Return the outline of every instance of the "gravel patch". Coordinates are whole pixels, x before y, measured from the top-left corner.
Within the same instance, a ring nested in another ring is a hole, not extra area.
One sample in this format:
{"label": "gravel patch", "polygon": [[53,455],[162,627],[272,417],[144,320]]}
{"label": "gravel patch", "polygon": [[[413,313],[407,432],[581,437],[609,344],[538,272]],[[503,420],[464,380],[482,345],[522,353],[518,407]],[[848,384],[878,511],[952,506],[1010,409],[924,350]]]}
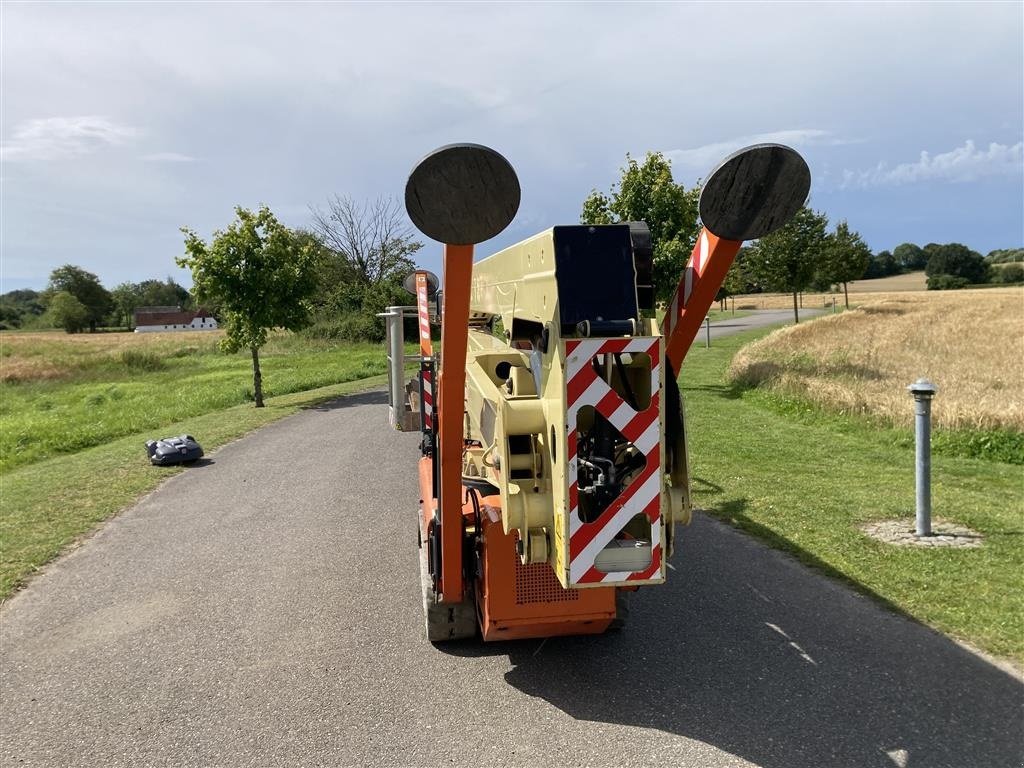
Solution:
{"label": "gravel patch", "polygon": [[861,526],[861,530],[867,535],[875,539],[899,546],[972,548],[981,546],[983,538],[980,534],[962,525],[941,521],[932,520],[932,532],[930,536],[918,537],[915,532],[915,520],[898,519],[874,522]]}

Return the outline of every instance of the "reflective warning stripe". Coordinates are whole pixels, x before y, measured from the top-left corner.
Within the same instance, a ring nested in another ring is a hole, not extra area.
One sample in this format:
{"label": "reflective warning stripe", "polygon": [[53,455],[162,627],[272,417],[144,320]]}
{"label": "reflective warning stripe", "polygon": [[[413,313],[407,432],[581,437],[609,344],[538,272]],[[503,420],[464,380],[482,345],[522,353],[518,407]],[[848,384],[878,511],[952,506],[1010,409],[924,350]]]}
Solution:
{"label": "reflective warning stripe", "polygon": [[426,274],[422,272],[416,272],[416,292],[421,356],[427,358],[432,357],[432,344],[429,317],[428,286]]}
{"label": "reflective warning stripe", "polygon": [[[429,315],[428,280],[425,272],[416,272],[416,291],[420,349],[421,357],[425,360],[432,358],[432,344]],[[432,366],[422,365],[421,370],[422,430],[426,432],[433,432],[433,403]]]}
{"label": "reflective warning stripe", "polygon": [[432,372],[426,368],[421,371],[422,387],[423,415],[423,431],[432,431],[433,427],[433,411],[434,403],[432,381]]}
{"label": "reflective warning stripe", "polygon": [[[637,338],[569,340],[565,342],[567,445],[567,487],[569,530],[569,584],[608,583],[649,580],[661,574],[661,521],[660,499],[663,482],[660,451],[661,435],[659,378],[662,349],[660,338]],[[578,475],[578,436],[576,428],[579,410],[589,405],[605,417],[646,459],[646,463],[630,484],[594,521],[587,523],[580,517]],[[599,376],[592,362],[596,355],[626,353],[644,353],[651,360],[650,379],[651,402],[644,410],[637,412]],[[597,554],[614,539],[631,519],[638,514],[646,515],[652,526],[652,564],[642,572],[602,573],[593,567]]]}

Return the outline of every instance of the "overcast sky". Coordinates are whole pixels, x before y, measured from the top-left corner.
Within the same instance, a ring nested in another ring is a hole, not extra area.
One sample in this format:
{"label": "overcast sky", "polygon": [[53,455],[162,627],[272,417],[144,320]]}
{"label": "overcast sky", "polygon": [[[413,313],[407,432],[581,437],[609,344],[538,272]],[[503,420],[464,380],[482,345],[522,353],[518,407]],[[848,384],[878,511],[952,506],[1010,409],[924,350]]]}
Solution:
{"label": "overcast sky", "polygon": [[[0,117],[2,290],[44,287],[52,268],[71,262],[98,274],[104,285],[170,276],[189,286],[192,281],[173,262],[182,252],[181,225],[205,236],[231,222],[234,206],[267,204],[288,226],[308,225],[310,204],[322,204],[335,192],[359,199],[401,194],[409,170],[428,150],[457,140],[490,144],[517,168],[524,192],[520,213],[506,232],[477,249],[480,256],[554,225],[577,222],[583,197],[614,182],[627,152],[663,151],[672,161],[676,180],[691,186],[732,149],[765,140],[789,144],[805,154],[813,174],[811,205],[860,232],[875,252],[898,244],[959,241],[981,252],[1023,245],[1024,3],[639,4],[127,3],[22,4],[2,2],[2,113]],[[441,247],[428,241],[420,264],[437,271]]]}

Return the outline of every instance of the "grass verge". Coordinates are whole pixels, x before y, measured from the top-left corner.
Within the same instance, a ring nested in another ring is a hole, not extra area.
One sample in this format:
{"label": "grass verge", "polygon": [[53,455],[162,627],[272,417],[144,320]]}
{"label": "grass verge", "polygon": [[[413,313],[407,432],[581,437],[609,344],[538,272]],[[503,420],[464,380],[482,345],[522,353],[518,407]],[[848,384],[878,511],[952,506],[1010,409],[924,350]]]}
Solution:
{"label": "grass verge", "polygon": [[783,409],[766,393],[727,384],[726,371],[739,347],[768,332],[761,329],[722,339],[710,349],[693,349],[681,371],[680,383],[686,403],[695,504],[708,510],[711,515],[750,534],[914,618],[997,655],[1024,660],[1024,479],[1019,467],[993,461],[933,456],[933,516],[967,525],[985,536],[984,546],[972,550],[900,548],[876,542],[858,530],[867,521],[899,518],[911,521],[914,510],[914,453],[910,430],[882,429],[859,417],[831,415],[817,408]]}
{"label": "grass verge", "polygon": [[190,433],[198,437],[206,453],[269,423],[302,409],[344,394],[387,385],[387,376],[377,376],[268,399],[266,408],[258,409],[249,404],[204,414],[162,426],[157,436],[152,432],[134,434],[69,455],[58,456],[3,473],[0,484],[3,513],[0,517],[0,600],[5,599],[37,569],[55,557],[72,542],[91,531],[100,522],[114,515],[184,468],[178,467],[155,467],[150,464],[142,444],[151,437]]}
{"label": "grass verge", "polygon": [[[2,335],[0,346],[5,356],[0,361],[0,471],[8,471],[61,454],[71,454],[112,440],[253,401],[250,353],[220,354],[213,334],[199,332],[186,334]],[[379,344],[308,340],[293,334],[275,333],[260,354],[265,398],[305,391],[385,373],[387,365]]]}

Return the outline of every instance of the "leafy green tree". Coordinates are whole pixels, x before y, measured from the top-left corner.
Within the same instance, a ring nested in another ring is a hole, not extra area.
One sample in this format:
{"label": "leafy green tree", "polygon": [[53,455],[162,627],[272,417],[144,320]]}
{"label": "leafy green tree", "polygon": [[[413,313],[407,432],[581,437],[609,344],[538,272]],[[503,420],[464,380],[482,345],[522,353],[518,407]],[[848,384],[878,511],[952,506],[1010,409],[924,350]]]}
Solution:
{"label": "leafy green tree", "polygon": [[857,232],[850,230],[846,220],[841,220],[837,225],[835,232],[828,237],[827,245],[822,255],[820,270],[822,274],[827,275],[830,282],[843,284],[845,306],[849,309],[848,290],[848,282],[860,279],[864,276],[871,256],[871,250],[864,242]]}
{"label": "leafy green tree", "polygon": [[721,308],[724,312],[727,307],[727,298],[751,292],[754,288],[745,268],[745,259],[750,246],[743,246],[740,250],[730,267],[718,295],[715,297],[718,301],[723,302]]}
{"label": "leafy green tree", "polygon": [[994,269],[993,282],[1008,284],[1012,284],[1024,282],[1024,264],[1017,262],[1007,262],[1004,266]]}
{"label": "leafy green tree", "polygon": [[137,287],[139,302],[138,306],[179,306],[186,309],[191,303],[191,297],[188,291],[169,276],[163,281],[153,279],[142,281]]}
{"label": "leafy green tree", "polygon": [[876,279],[900,273],[900,268],[893,254],[889,250],[884,250],[876,254],[874,254],[869,261],[867,268],[863,277],[866,279]]}
{"label": "leafy green tree", "polygon": [[596,225],[630,221],[644,221],[650,229],[653,249],[653,280],[656,300],[666,302],[670,300],[695,244],[698,231],[698,212],[699,186],[689,190],[673,181],[670,162],[659,152],[648,152],[642,164],[628,154],[618,184],[613,186],[607,195],[595,190],[583,201],[580,223]]}
{"label": "leafy green tree", "polygon": [[1003,263],[1024,262],[1024,248],[1017,248],[1015,249],[999,249],[991,251],[986,255],[985,259],[990,263]]}
{"label": "leafy green tree", "polygon": [[927,278],[927,290],[956,290],[966,288],[970,286],[970,281],[962,277],[946,274],[936,274]]}
{"label": "leafy green tree", "polygon": [[113,307],[113,302],[109,293],[102,285],[96,275],[74,265],[65,265],[54,269],[51,273],[48,286],[44,294],[47,306],[59,292],[66,292],[72,295],[86,308],[88,325],[91,331],[95,331],[98,324],[104,320]]}
{"label": "leafy green tree", "polygon": [[988,282],[989,276],[989,266],[980,254],[959,243],[951,243],[938,246],[931,252],[925,271],[927,276],[949,275],[963,278],[970,283],[976,284]]}
{"label": "leafy green tree", "polygon": [[893,255],[903,271],[914,271],[924,269],[928,260],[928,254],[920,247],[912,243],[907,242],[899,245],[893,250]]}
{"label": "leafy green tree", "polygon": [[745,266],[753,278],[766,290],[792,293],[795,322],[799,323],[798,304],[798,294],[810,284],[829,245],[829,239],[826,233],[828,221],[825,215],[804,206],[785,226],[762,238],[750,249],[745,261]]}
{"label": "leafy green tree", "polygon": [[130,282],[125,282],[116,286],[111,292],[115,325],[121,325],[131,330],[133,325],[133,314],[136,308],[141,305],[139,297],[138,285]]}
{"label": "leafy green tree", "polygon": [[14,328],[19,328],[21,325],[21,315],[14,306],[10,304],[0,303],[0,330],[6,330]]}
{"label": "leafy green tree", "polygon": [[937,243],[927,243],[922,249],[925,253],[926,257],[929,259],[938,252],[943,246]]}
{"label": "leafy green tree", "polygon": [[43,315],[46,309],[39,292],[29,289],[18,289],[0,295],[0,322],[6,328],[20,328],[25,322]]}
{"label": "leafy green tree", "polygon": [[119,284],[111,292],[115,324],[132,328],[134,311],[141,307],[151,307],[156,306],[188,308],[192,303],[191,296],[187,289],[175,282],[170,276],[163,281],[151,279],[136,283],[127,282]]}
{"label": "leafy green tree", "polygon": [[90,319],[89,309],[81,301],[68,291],[60,291],[55,293],[49,298],[48,317],[54,326],[63,328],[67,333],[78,333],[86,327]]}
{"label": "leafy green tree", "polygon": [[186,255],[176,260],[179,265],[191,269],[195,295],[200,301],[211,300],[218,302],[227,330],[221,347],[228,353],[248,348],[252,357],[255,406],[264,407],[259,349],[265,344],[269,329],[280,328],[297,331],[310,323],[309,300],[316,288],[316,254],[310,244],[280,223],[265,205],[255,213],[241,207],[236,208],[236,220],[224,231],[216,231],[209,246],[191,230],[184,228]]}

